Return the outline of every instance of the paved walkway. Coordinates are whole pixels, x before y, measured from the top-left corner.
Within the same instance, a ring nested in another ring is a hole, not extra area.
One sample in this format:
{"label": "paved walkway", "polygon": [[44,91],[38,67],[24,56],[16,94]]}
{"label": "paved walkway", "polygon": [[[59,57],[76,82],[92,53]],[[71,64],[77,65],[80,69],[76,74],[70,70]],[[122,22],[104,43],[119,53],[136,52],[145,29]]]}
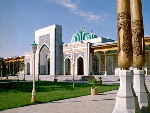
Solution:
{"label": "paved walkway", "polygon": [[[94,96],[90,96],[92,95],[85,96],[74,98],[57,101],[54,101],[49,103],[34,105],[23,107],[17,108],[1,111],[1,113],[112,113],[113,107],[114,109],[116,94],[117,94],[117,90],[113,90],[115,91],[104,92],[106,93],[99,93],[101,94]],[[150,79],[146,81],[149,92],[150,90]]]}
{"label": "paved walkway", "polygon": [[98,95],[94,96],[88,95],[89,96],[84,96],[75,98],[62,100],[58,101],[54,101],[49,103],[43,104],[34,105],[23,107],[11,109],[3,111],[0,112],[3,113],[112,113],[113,108],[115,103],[115,98],[117,91],[115,90],[116,91],[111,91],[106,93],[102,93]]}

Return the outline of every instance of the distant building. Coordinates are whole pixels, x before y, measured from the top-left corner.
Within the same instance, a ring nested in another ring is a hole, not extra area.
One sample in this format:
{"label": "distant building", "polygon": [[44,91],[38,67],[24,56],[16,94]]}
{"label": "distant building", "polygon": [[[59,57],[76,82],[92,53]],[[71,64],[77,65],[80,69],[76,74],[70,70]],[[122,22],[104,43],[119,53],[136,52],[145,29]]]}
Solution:
{"label": "distant building", "polygon": [[[111,39],[107,37],[99,37],[92,32],[86,32],[86,31],[82,29],[78,31],[72,36],[71,41],[70,43],[63,43],[62,40],[62,29],[61,25],[53,25],[45,28],[40,29],[36,31],[35,32],[35,41],[38,45],[35,57],[35,72],[36,76],[49,75],[70,75],[75,74],[75,76],[79,76],[104,75],[104,74],[111,75],[118,75],[118,72],[120,69],[117,62],[117,41]],[[16,60],[15,57],[12,61],[12,58],[4,59],[5,63],[5,64],[9,65],[11,71],[13,67],[13,66],[11,61],[16,62],[18,61],[20,65],[19,66],[17,71],[20,73],[24,73],[29,75],[32,74],[33,64],[32,52],[29,52],[24,55],[26,56],[18,57]],[[150,37],[145,37],[145,45],[146,57],[145,55],[146,61],[145,66],[143,67],[145,70],[147,75],[150,74]],[[129,68],[134,70],[134,67]]]}
{"label": "distant building", "polygon": [[0,76],[3,75],[4,71],[3,73],[3,66],[4,64],[3,59],[4,58],[0,57]]}

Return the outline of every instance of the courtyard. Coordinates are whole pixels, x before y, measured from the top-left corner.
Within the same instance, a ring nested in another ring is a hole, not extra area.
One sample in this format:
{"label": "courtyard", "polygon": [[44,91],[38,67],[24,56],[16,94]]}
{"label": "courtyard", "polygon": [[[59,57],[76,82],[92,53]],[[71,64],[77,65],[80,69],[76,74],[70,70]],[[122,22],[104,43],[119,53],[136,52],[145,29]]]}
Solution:
{"label": "courtyard", "polygon": [[[7,91],[1,88],[2,93],[0,97],[3,102],[1,102],[1,113],[30,113],[44,113],[42,112],[49,113],[85,113],[83,112],[90,113],[112,113],[113,108],[114,108],[116,97],[118,90],[109,91],[110,90],[114,89],[118,89],[118,85],[111,85],[113,86],[107,85],[101,85],[103,86],[98,85],[99,90],[99,94],[94,96],[88,95],[90,94],[90,90],[91,84],[76,83],[74,90],[72,87],[72,83],[65,83],[61,82],[59,83],[55,83],[48,81],[41,81],[36,83],[37,87],[36,86],[37,92],[37,98],[38,102],[33,104],[32,106],[30,102],[31,96],[31,89],[32,83],[30,82],[26,82],[20,81],[19,84],[23,84],[21,85],[25,87],[22,89],[20,85],[17,85],[17,79],[15,83],[12,83],[15,85],[10,85],[4,86],[8,88]],[[102,82],[105,84],[118,84],[118,81],[114,80],[111,81],[107,79],[106,79]],[[148,88],[149,92],[150,90],[150,77],[146,75],[146,84]],[[3,106],[5,105],[6,106],[11,105],[12,108],[15,108],[13,109],[9,109]],[[20,105],[21,100],[25,101],[22,105]],[[18,108],[14,107],[18,104],[19,104]],[[2,110],[2,106],[4,108],[8,110],[6,110]],[[10,99],[6,98],[11,95],[11,100],[10,97],[8,98]],[[12,104],[11,101],[15,101]],[[24,106],[25,107],[19,107],[20,106]],[[105,91],[107,91],[109,92],[105,92]],[[66,98],[64,97],[67,96]]]}
{"label": "courtyard", "polygon": [[[90,95],[90,89],[92,86],[92,84],[82,83],[75,83],[75,87],[73,89],[72,84],[72,83],[61,82],[57,82],[43,81],[37,81],[36,84],[36,94],[37,102],[35,103],[31,103],[31,99],[32,83],[31,81],[13,80],[1,80],[0,83],[0,94],[1,102],[0,100],[1,107],[0,105],[0,110],[19,107],[26,106],[33,104],[39,104],[56,101],[66,99],[77,97]],[[97,84],[96,86],[98,89],[99,93],[101,93],[109,91],[118,89],[119,86],[117,85],[108,85],[104,84],[104,85]]]}

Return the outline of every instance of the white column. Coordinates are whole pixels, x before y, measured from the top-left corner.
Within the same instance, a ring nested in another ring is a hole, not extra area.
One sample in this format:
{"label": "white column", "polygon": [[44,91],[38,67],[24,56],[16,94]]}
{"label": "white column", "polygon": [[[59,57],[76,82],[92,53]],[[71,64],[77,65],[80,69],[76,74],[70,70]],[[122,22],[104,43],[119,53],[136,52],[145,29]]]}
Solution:
{"label": "white column", "polygon": [[132,79],[133,81],[133,72],[130,70],[120,70],[119,74],[120,76],[120,85],[119,90],[116,97],[116,101],[114,109],[112,113],[139,113],[139,109],[140,110],[138,106],[139,106],[138,103],[137,98],[134,94],[133,85]]}
{"label": "white column", "polygon": [[88,41],[87,46],[87,76],[90,76],[90,43]]}
{"label": "white column", "polygon": [[2,80],[3,70],[3,66],[1,64],[1,78]]}
{"label": "white column", "polygon": [[107,57],[106,59],[107,55],[106,57],[106,51],[104,52],[105,62],[105,71],[104,76],[107,76]]}
{"label": "white column", "polygon": [[66,69],[65,64],[65,58],[64,61],[64,76],[66,72],[65,71],[65,67]]}
{"label": "white column", "polygon": [[138,98],[140,108],[142,112],[142,113],[146,113],[144,112],[148,113],[147,109],[149,106],[148,101],[150,97],[150,96],[145,83],[145,71],[143,70],[135,70],[133,71],[134,73],[134,83],[133,88],[134,86],[134,90]]}

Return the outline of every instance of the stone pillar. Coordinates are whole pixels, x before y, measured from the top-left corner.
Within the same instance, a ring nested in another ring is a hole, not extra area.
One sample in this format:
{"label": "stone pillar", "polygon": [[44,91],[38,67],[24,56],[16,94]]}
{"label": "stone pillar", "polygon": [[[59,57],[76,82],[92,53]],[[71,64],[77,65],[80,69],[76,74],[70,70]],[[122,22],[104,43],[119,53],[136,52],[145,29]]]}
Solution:
{"label": "stone pillar", "polygon": [[138,113],[139,111],[139,107],[137,99],[137,97],[135,97],[132,85],[133,75],[132,71],[128,70],[122,70],[119,72],[120,78],[120,85],[119,90],[117,94],[116,100],[115,107],[113,111],[113,113]]}
{"label": "stone pillar", "polygon": [[131,70],[129,70],[129,68],[132,64],[133,58],[132,43],[131,28],[131,24],[130,7],[130,0],[117,0],[117,13],[118,19],[117,17],[118,23],[118,60],[118,64],[121,68],[120,73],[119,71],[120,79],[120,85],[118,93],[117,93],[115,106],[113,112],[114,113],[136,113],[139,111],[139,107],[138,103],[137,98],[134,93],[133,86],[133,74]]}
{"label": "stone pillar", "polygon": [[94,56],[94,50],[92,53],[92,75],[94,75],[94,58],[93,60]]}
{"label": "stone pillar", "polygon": [[13,61],[13,76],[15,74],[14,69],[14,58]]}
{"label": "stone pillar", "polygon": [[149,102],[148,101],[150,97],[148,90],[145,83],[145,71],[143,70],[134,70],[134,86],[133,84],[134,90],[135,92],[138,97],[138,99],[141,111],[145,113],[149,112],[147,111],[149,107]]}
{"label": "stone pillar", "polygon": [[1,78],[2,80],[3,72],[3,66],[1,65],[0,69],[1,67]]}
{"label": "stone pillar", "polygon": [[65,69],[66,67],[65,68],[66,63],[65,65],[65,59],[63,59],[64,61],[64,69],[63,67],[64,71],[64,75],[66,75]]}
{"label": "stone pillar", "polygon": [[105,69],[104,76],[107,76],[107,60],[106,51],[104,51],[105,64]]}
{"label": "stone pillar", "polygon": [[145,90],[147,89],[145,83],[145,72],[146,71],[142,70],[143,65],[144,67],[145,61],[145,49],[144,44],[145,46],[144,39],[144,33],[143,22],[142,9],[142,5],[141,0],[131,0],[131,9],[132,13],[131,18],[132,22],[132,31],[133,53],[133,64],[137,69],[138,70],[134,70],[134,88],[135,92],[138,97],[138,99],[141,111],[144,112],[149,112],[146,110],[148,107],[148,98],[149,92]]}
{"label": "stone pillar", "polygon": [[88,42],[87,45],[87,76],[90,76],[90,42]]}
{"label": "stone pillar", "polygon": [[9,65],[8,76],[10,73],[10,63],[9,61]]}

